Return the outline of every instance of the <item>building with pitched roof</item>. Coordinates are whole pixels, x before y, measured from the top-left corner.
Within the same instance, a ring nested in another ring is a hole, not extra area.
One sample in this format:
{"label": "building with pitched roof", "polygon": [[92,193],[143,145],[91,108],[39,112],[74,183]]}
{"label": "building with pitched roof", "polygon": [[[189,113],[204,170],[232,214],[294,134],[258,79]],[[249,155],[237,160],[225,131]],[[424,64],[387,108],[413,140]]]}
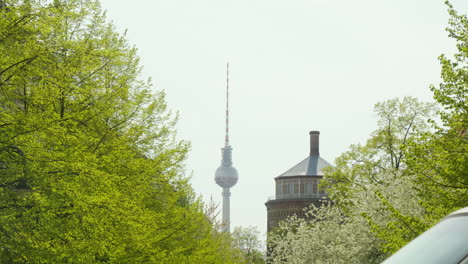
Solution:
{"label": "building with pitched roof", "polygon": [[319,155],[319,131],[310,131],[310,151],[309,156],[282,174],[275,178],[276,186],[276,191],[275,196],[270,197],[265,204],[267,208],[267,230],[268,232],[278,225],[279,222],[286,219],[290,216],[295,215],[301,218],[305,217],[304,208],[312,204],[319,206],[323,201],[327,199],[327,194],[319,188],[320,181],[324,175],[323,171],[324,167],[333,166]]}

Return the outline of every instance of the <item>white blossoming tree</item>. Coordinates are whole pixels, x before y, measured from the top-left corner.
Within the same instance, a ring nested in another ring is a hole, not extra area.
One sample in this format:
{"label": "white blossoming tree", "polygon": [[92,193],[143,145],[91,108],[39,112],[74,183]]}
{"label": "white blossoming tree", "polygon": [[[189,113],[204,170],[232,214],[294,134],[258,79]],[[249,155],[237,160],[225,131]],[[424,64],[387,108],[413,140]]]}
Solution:
{"label": "white blossoming tree", "polygon": [[270,263],[379,263],[392,251],[394,242],[385,239],[385,231],[401,230],[402,236],[410,240],[420,232],[418,220],[422,214],[422,208],[418,203],[414,177],[406,172],[405,151],[402,147],[418,132],[428,128],[426,121],[434,111],[434,105],[420,102],[414,98],[407,97],[402,99],[394,99],[376,104],[375,110],[379,117],[379,128],[373,133],[365,145],[355,145],[336,159],[336,167],[327,169],[324,179],[325,185],[333,203],[319,208],[312,207],[307,211],[310,216],[308,220],[292,218],[282,224],[278,230],[269,235],[269,251]]}

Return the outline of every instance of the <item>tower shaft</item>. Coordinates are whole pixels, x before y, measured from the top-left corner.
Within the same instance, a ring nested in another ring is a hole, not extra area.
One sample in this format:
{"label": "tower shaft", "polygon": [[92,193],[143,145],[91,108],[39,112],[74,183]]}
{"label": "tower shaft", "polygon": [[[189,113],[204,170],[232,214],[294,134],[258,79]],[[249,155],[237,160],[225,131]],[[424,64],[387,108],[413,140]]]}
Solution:
{"label": "tower shaft", "polygon": [[230,198],[231,194],[230,192],[230,188],[223,188],[222,197],[223,195],[223,205],[222,214],[223,230],[225,232],[230,232]]}

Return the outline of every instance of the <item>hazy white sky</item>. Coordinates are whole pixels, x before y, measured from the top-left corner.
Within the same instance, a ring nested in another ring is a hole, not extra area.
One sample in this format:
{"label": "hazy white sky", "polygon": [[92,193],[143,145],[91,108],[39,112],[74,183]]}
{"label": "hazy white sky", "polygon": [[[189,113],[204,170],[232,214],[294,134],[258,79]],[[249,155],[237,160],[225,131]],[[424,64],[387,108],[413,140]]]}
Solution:
{"label": "hazy white sky", "polygon": [[[191,181],[196,192],[206,200],[212,198],[221,205],[221,188],[214,183],[214,173],[221,160],[221,148],[224,142],[224,121],[226,62],[230,61],[231,117],[230,131],[234,165],[239,172],[239,181],[231,190],[231,226],[257,226],[262,233],[266,232],[266,209],[264,204],[275,191],[274,178],[309,155],[309,130],[320,130],[320,155],[331,163],[352,144],[364,142],[376,127],[376,117],[373,113],[373,105],[377,102],[397,97],[414,96],[424,100],[432,100],[429,84],[439,84],[440,69],[437,57],[442,53],[451,53],[454,49],[454,42],[448,38],[446,30],[448,17],[443,0],[275,0],[102,0],[102,5],[120,33],[128,29],[127,37],[139,50],[145,77],[152,77],[156,89],[166,90],[169,106],[180,114],[178,137],[192,142],[192,148],[187,164],[187,173],[192,175]],[[456,9],[463,13],[468,13],[468,0],[453,0]]]}

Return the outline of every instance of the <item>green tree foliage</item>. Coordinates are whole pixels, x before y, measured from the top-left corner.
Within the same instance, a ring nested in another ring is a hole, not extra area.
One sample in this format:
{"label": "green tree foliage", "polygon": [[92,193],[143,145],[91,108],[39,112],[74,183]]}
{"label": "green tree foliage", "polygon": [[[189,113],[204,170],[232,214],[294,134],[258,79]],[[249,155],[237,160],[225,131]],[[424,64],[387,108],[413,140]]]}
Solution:
{"label": "green tree foliage", "polygon": [[402,150],[405,157],[405,167],[404,174],[412,176],[413,180],[407,183],[416,191],[413,199],[417,200],[420,208],[420,212],[414,207],[412,213],[407,211],[404,207],[395,206],[397,200],[386,197],[380,197],[383,202],[391,213],[391,217],[397,220],[389,222],[385,225],[380,225],[368,218],[374,232],[385,241],[382,249],[387,252],[395,252],[413,238],[436,223],[443,217],[456,209],[468,205],[468,148],[466,132],[468,125],[468,109],[467,105],[468,77],[467,65],[468,59],[468,20],[466,15],[459,15],[450,3],[446,2],[451,17],[448,30],[450,36],[456,40],[458,51],[452,60],[443,55],[439,57],[442,67],[442,77],[443,81],[438,88],[432,86],[431,89],[434,93],[434,97],[441,109],[438,113],[441,123],[431,120],[427,123],[432,125],[432,130],[420,130],[404,144]]}
{"label": "green tree foliage", "polygon": [[458,14],[450,3],[446,2],[450,16],[448,31],[450,37],[456,41],[457,52],[451,60],[442,54],[439,58],[442,67],[441,74],[443,81],[438,87],[432,86],[431,89],[434,93],[434,99],[444,108],[439,113],[441,124],[433,122],[435,132],[422,134],[418,139],[414,141],[408,149],[411,157],[409,161],[413,172],[419,176],[418,180],[421,186],[421,196],[428,211],[430,211],[435,221],[455,209],[468,205],[468,136],[467,131],[468,125],[468,16]]}
{"label": "green tree foliage", "polygon": [[167,109],[163,92],[151,92],[151,83],[138,78],[141,70],[135,49],[106,22],[98,1],[90,0],[57,0],[53,1],[31,0],[3,0],[0,7],[0,104],[0,262],[5,263],[234,263],[229,243],[214,229],[182,173],[188,146],[186,142],[175,140],[174,124],[176,120]]}
{"label": "green tree foliage", "polygon": [[365,218],[374,232],[381,240],[381,247],[384,253],[393,253],[426,229],[427,225],[421,218],[423,209],[418,202],[417,194],[414,190],[416,186],[412,183],[414,177],[408,168],[408,157],[405,147],[420,134],[430,130],[427,120],[435,114],[434,104],[419,102],[416,98],[406,97],[401,99],[398,98],[375,104],[375,111],[378,117],[378,128],[367,141],[365,145],[352,145],[349,150],[336,159],[336,167],[328,169],[324,178],[324,182],[329,189],[330,196],[334,203],[349,215],[353,215],[357,211]]}
{"label": "green tree foliage", "polygon": [[240,249],[241,252],[244,259],[241,263],[250,264],[260,264],[265,263],[264,255],[262,251],[263,247],[259,237],[260,233],[257,228],[252,226],[246,227],[235,227],[231,235],[235,248]]}
{"label": "green tree foliage", "polygon": [[372,133],[365,145],[358,144],[350,146],[350,150],[346,151],[336,159],[334,168],[327,168],[323,182],[331,199],[339,206],[343,205],[343,209],[349,206],[347,198],[353,196],[353,193],[359,192],[366,189],[368,185],[373,183],[380,184],[382,175],[390,173],[394,173],[396,177],[406,170],[406,156],[403,147],[410,139],[416,135],[418,131],[427,130],[427,118],[431,116],[435,110],[433,104],[420,102],[415,98],[409,97],[392,99],[384,102],[376,103],[374,111],[378,117],[378,129]]}

